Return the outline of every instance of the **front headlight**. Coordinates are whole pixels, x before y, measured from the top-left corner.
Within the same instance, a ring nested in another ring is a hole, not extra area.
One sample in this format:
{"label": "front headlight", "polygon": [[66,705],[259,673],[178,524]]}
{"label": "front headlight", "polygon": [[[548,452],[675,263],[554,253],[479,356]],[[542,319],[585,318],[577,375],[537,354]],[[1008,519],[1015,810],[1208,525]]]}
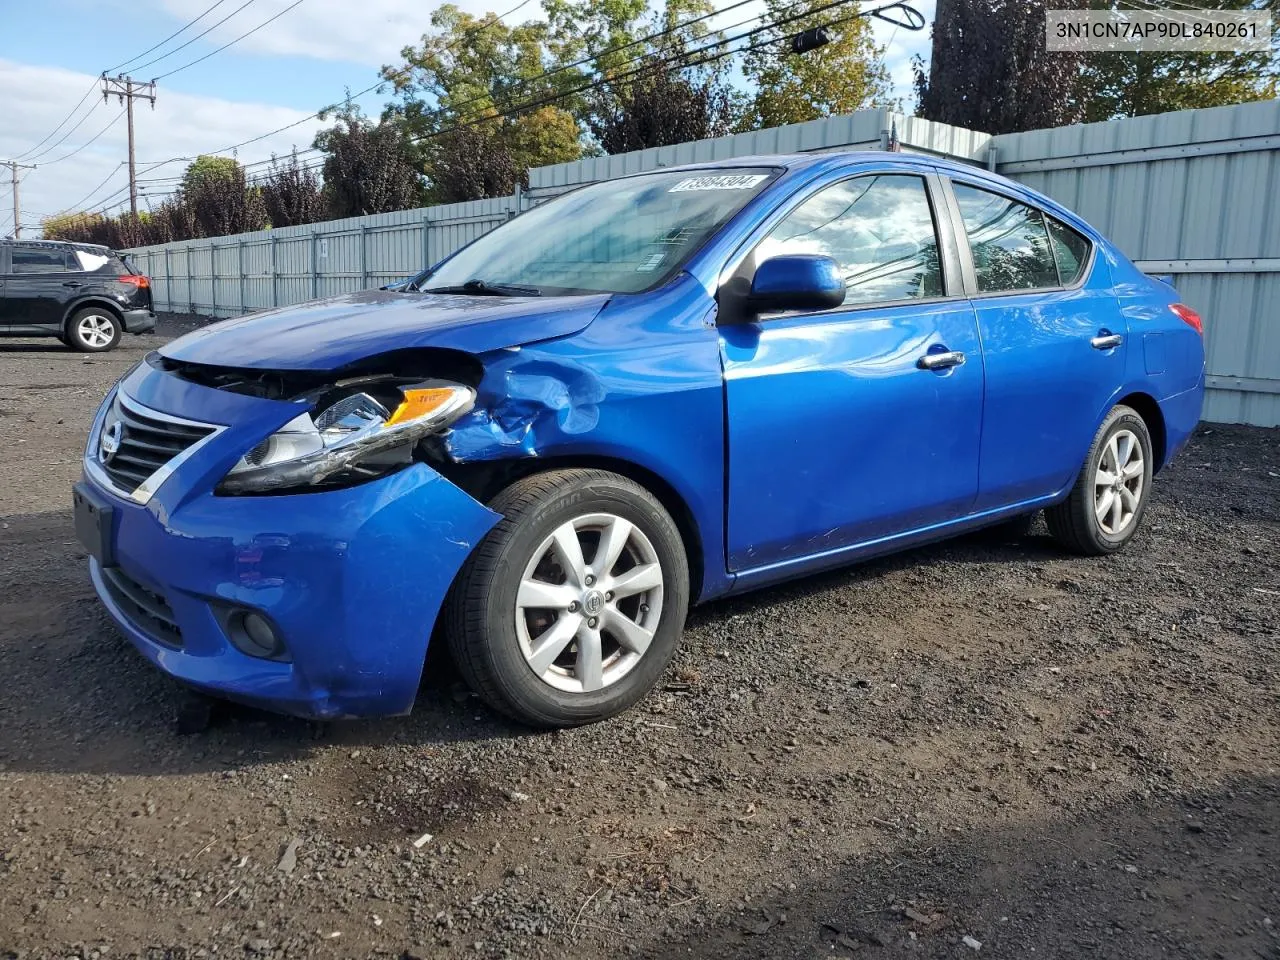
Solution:
{"label": "front headlight", "polygon": [[379,383],[358,392],[328,391],[312,413],[299,415],[246,453],[221,482],[218,492],[230,494],[255,493],[371,479],[411,462],[414,445],[421,439],[442,430],[472,409],[476,393],[469,387],[448,382],[401,386]]}

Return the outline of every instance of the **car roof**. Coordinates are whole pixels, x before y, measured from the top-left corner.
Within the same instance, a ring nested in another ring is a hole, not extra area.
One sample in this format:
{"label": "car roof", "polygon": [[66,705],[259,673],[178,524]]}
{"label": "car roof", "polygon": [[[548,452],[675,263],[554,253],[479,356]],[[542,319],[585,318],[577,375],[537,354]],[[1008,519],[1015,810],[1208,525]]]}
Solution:
{"label": "car roof", "polygon": [[0,239],[0,246],[10,247],[17,246],[63,250],[70,249],[99,254],[112,254],[116,252],[104,245],[75,242],[46,240]]}

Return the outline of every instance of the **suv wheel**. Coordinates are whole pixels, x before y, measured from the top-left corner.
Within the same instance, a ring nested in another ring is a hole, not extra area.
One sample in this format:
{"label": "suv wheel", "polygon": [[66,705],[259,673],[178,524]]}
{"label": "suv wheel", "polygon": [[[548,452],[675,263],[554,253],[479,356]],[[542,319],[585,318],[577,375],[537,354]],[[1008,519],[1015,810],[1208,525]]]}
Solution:
{"label": "suv wheel", "polygon": [[446,630],[455,661],[471,688],[496,709],[520,721],[539,727],[573,726],[605,719],[630,707],[655,685],[677,648],[689,602],[689,574],[683,544],[672,518],[649,492],[625,477],[599,470],[571,469],[542,473],[512,484],[489,505],[505,518],[485,537],[458,578],[447,602]]}
{"label": "suv wheel", "polygon": [[118,342],[122,333],[122,322],[106,308],[90,307],[75,313],[68,321],[66,335],[67,342],[75,349],[84,352],[104,352],[113,348]]}

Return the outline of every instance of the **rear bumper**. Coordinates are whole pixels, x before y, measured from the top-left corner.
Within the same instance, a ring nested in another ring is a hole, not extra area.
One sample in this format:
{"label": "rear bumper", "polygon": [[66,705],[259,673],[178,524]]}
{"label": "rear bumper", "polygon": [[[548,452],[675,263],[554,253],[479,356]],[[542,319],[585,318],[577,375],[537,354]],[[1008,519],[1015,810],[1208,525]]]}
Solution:
{"label": "rear bumper", "polygon": [[122,314],[125,331],[137,334],[148,332],[155,328],[157,321],[155,313],[149,309],[124,310]]}
{"label": "rear bumper", "polygon": [[1203,372],[1197,385],[1189,390],[1168,397],[1158,402],[1165,420],[1166,443],[1165,454],[1160,466],[1164,467],[1184,448],[1194,432],[1201,418],[1205,391],[1205,378]]}

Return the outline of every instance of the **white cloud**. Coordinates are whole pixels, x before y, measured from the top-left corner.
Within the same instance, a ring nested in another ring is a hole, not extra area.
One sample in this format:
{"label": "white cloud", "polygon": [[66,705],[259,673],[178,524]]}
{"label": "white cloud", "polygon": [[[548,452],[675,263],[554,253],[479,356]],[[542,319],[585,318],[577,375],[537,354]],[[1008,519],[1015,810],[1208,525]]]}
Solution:
{"label": "white cloud", "polygon": [[[97,102],[92,114],[64,143],[40,156],[71,127],[71,123],[24,161],[37,164],[38,169],[24,173],[21,188],[24,225],[87,199],[86,210],[127,199],[126,185],[127,133],[123,118],[114,124],[95,143],[63,161],[57,162],[102,130],[121,109],[114,99],[106,105],[97,94],[86,100],[77,117]],[[143,102],[135,102],[135,125],[140,179],[171,177],[181,174],[186,164],[176,162],[142,173],[143,164],[218,150],[302,119],[307,114],[295,109],[163,91],[153,110]],[[0,125],[0,158],[18,157],[38,144],[98,80],[92,76],[68,70],[27,65],[0,59],[0,89],[24,92],[6,102],[4,123]],[[240,156],[245,163],[288,152],[293,144],[308,147],[321,122],[310,121],[241,149]],[[0,191],[0,236],[9,233],[11,221],[7,188]],[[171,184],[143,183],[145,192],[155,194],[154,204]]]}
{"label": "white cloud", "polygon": [[[430,16],[436,4],[413,0],[307,0],[236,44],[235,50],[279,56],[294,55],[380,66],[399,61],[401,48],[419,42],[423,34],[430,29]],[[258,0],[209,33],[205,40],[225,44],[286,9],[295,0]],[[181,24],[199,16],[209,5],[208,0],[151,0]],[[194,36],[234,10],[239,3],[215,10],[178,40]],[[487,12],[494,4],[488,0],[454,0],[461,9],[478,15]],[[536,0],[512,17],[511,23],[540,15]],[[498,0],[505,11],[515,4]],[[180,64],[180,55],[173,60]]]}

